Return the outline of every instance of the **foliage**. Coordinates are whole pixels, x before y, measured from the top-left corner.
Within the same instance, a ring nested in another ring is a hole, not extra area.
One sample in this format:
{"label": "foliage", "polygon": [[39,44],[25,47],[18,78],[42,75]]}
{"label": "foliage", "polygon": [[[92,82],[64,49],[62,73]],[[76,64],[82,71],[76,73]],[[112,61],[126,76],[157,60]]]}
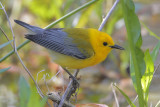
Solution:
{"label": "foliage", "polygon": [[24,78],[25,77],[20,76],[19,83],[19,89],[20,103],[20,107],[44,107],[46,103],[47,98],[46,97],[41,100],[40,101],[40,97],[36,90],[34,88],[34,91],[31,91],[31,90],[28,83]]}
{"label": "foliage", "polygon": [[[140,107],[144,106],[147,107],[148,105],[148,100],[149,88],[154,72],[154,62],[158,53],[159,47],[160,49],[159,42],[157,45],[151,55],[149,52],[149,50],[147,50],[144,54],[143,51],[141,49],[142,41],[141,32],[140,23],[136,14],[135,13],[135,9],[134,4],[132,0],[121,0],[121,4],[123,9],[125,23],[127,31],[128,37],[129,46],[130,52],[130,67],[131,75],[134,86],[135,89],[138,95],[139,105]],[[122,94],[126,97],[126,95]],[[132,106],[130,102],[129,104]],[[129,99],[127,98],[126,98],[127,100]],[[151,32],[150,29],[149,31]],[[157,37],[156,35],[155,37]]]}
{"label": "foliage", "polygon": [[135,103],[132,103],[132,102],[128,96],[119,88],[114,84],[114,85],[120,92],[125,98],[131,107],[137,107],[133,104]]}

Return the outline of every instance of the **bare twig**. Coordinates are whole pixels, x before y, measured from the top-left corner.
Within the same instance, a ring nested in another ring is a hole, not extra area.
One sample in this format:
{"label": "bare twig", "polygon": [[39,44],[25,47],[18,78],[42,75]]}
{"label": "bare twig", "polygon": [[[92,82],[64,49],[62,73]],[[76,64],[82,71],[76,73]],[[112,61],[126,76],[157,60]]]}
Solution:
{"label": "bare twig", "polygon": [[98,30],[101,31],[109,18],[111,15],[111,14],[117,5],[119,1],[120,0],[116,0],[114,4],[106,16],[103,20]]}
{"label": "bare twig", "polygon": [[117,106],[115,107],[119,107],[119,102],[117,98],[117,96],[115,90],[113,86],[113,84],[114,84],[116,83],[111,83],[112,91],[113,92],[116,103]]}
{"label": "bare twig", "polygon": [[52,81],[54,80],[52,79],[55,79],[57,75],[62,71],[60,70],[58,70],[58,71],[51,79],[46,82],[49,83]]}
{"label": "bare twig", "polygon": [[[61,99],[59,95],[60,94],[58,94],[54,92],[48,94],[48,98],[52,100],[52,101],[57,103],[58,105],[60,103]],[[63,105],[66,107],[75,107],[75,106],[68,102],[69,101],[64,101]]]}
{"label": "bare twig", "polygon": [[14,49],[15,53],[17,48],[16,47],[16,46],[14,33],[12,27],[8,16],[6,11],[5,10],[5,9],[1,2],[0,3],[2,8],[1,8],[4,12],[8,21],[12,34],[13,38]]}
{"label": "bare twig", "polygon": [[46,75],[44,75],[44,81],[48,91],[50,94],[50,90],[47,84],[46,77]]}
{"label": "bare twig", "polygon": [[[8,37],[0,25],[0,29],[7,39],[9,41],[10,41]],[[13,48],[14,48],[12,44],[13,43],[10,43],[12,47]]]}

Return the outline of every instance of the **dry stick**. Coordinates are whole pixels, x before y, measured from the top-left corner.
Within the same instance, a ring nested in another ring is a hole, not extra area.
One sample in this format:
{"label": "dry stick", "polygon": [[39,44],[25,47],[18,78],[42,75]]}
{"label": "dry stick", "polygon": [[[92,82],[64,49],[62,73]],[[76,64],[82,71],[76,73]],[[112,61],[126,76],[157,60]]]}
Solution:
{"label": "dry stick", "polygon": [[[44,95],[38,85],[34,79],[32,75],[25,65],[24,64],[22,60],[17,51],[15,40],[15,38],[13,30],[8,16],[6,11],[5,10],[5,9],[0,1],[0,4],[2,8],[2,9],[4,12],[8,21],[9,25],[10,28],[12,33],[13,39],[14,50],[16,54],[22,65],[27,72],[30,76],[34,82],[36,86],[37,90],[39,94],[43,99]],[[47,101],[47,104],[51,107],[51,106]]]}
{"label": "dry stick", "polygon": [[[8,37],[0,25],[0,29],[7,39],[9,41],[10,41]],[[13,48],[14,48],[12,44],[13,43],[10,43],[12,47]]]}
{"label": "dry stick", "polygon": [[[116,1],[106,16],[103,20],[98,30],[101,31],[104,26],[106,23],[108,19],[111,16],[111,14],[117,5],[119,1],[119,0],[116,0]],[[73,80],[70,81],[70,83],[69,83],[67,88],[64,94],[63,93],[62,100],[60,101],[60,103],[58,107],[62,107],[65,100],[67,100],[66,98],[69,98],[67,97],[70,91],[71,92],[72,91],[72,84],[73,84]],[[78,70],[77,71],[75,71],[75,74],[78,75],[78,73],[79,71]],[[72,93],[73,94],[73,93]],[[69,100],[69,99],[68,100]]]}

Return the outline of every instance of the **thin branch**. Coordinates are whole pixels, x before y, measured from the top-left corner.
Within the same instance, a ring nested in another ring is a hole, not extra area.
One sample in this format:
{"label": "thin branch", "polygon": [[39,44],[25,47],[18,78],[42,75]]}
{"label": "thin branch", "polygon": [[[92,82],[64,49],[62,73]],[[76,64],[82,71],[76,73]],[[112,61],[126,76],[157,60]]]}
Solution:
{"label": "thin branch", "polygon": [[[4,31],[0,25],[0,29],[7,39],[9,41],[10,41],[7,35]],[[13,48],[14,48],[12,44],[13,43],[10,43],[12,47]]]}
{"label": "thin branch", "polygon": [[[14,50],[11,51],[6,55],[2,58],[0,59],[0,63],[6,59],[14,53]],[[31,41],[27,40],[21,44],[17,47],[17,51],[18,50],[20,49]]]}
{"label": "thin branch", "polygon": [[52,77],[51,78],[51,79],[46,82],[49,83],[55,79],[57,75],[61,72],[61,70],[57,70],[59,71]]}
{"label": "thin branch", "polygon": [[[73,90],[73,81],[75,80],[71,79],[68,85],[66,90],[65,91],[65,92],[62,97],[59,105],[58,106],[58,107],[62,107],[63,106],[64,102],[69,100],[71,95],[75,92],[77,88]],[[77,69],[74,74],[74,78],[75,77],[78,75],[79,71],[79,69]]]}
{"label": "thin branch", "polygon": [[81,10],[85,8],[98,1],[99,0],[92,0],[83,5],[79,7],[74,10],[63,16],[59,19],[50,24],[46,27],[45,26],[45,30],[46,28],[50,28],[54,26],[56,24],[67,18]]}
{"label": "thin branch", "polygon": [[17,50],[16,46],[14,33],[12,27],[8,16],[6,11],[5,10],[5,9],[1,2],[0,3],[0,4],[2,8],[1,8],[4,12],[8,21],[12,34],[13,38],[14,49],[15,53],[17,51],[16,48]]}
{"label": "thin branch", "polygon": [[46,77],[46,75],[44,75],[44,81],[48,91],[50,94],[50,90],[47,84]]}
{"label": "thin branch", "polygon": [[[52,100],[54,102],[58,104],[60,103],[61,99],[59,95],[57,93],[53,92],[48,94],[48,98]],[[68,102],[69,101],[64,101],[63,105],[66,107],[75,107],[75,106]]]}
{"label": "thin branch", "polygon": [[116,0],[114,4],[106,16],[103,20],[98,30],[101,31],[102,31],[103,28],[106,23],[111,15],[112,11],[113,12],[119,1],[120,0]]}

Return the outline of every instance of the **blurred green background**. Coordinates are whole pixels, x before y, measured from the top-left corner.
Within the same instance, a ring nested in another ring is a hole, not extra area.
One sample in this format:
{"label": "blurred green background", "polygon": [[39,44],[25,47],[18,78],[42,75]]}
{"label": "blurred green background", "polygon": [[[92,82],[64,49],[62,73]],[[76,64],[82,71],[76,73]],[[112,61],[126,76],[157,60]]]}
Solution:
{"label": "blurred green background", "polygon": [[[103,62],[101,64],[86,68],[81,70],[78,77],[80,78],[80,89],[77,98],[78,98],[77,103],[103,103],[107,105],[115,107],[115,101],[112,90],[111,85],[112,82],[116,82],[119,87],[133,100],[136,96],[133,86],[132,82],[129,75],[129,55],[127,49],[128,44],[127,42],[126,33],[121,7],[118,5],[115,11],[114,11],[102,31],[105,32],[112,36],[116,44],[123,46],[126,50],[124,51],[114,50],[110,53],[108,58]],[[14,19],[18,19],[33,25],[43,28],[52,22],[60,18],[66,14],[91,0],[1,0],[2,4],[4,5],[11,22],[16,38],[16,42],[17,46],[26,40],[23,35],[27,33],[25,29],[19,26],[14,23]],[[49,91],[63,92],[67,85],[69,81],[68,76],[64,71],[55,76],[59,69],[58,65],[51,61],[49,53],[42,47],[31,42],[24,47],[18,51],[21,57],[25,64],[37,80],[37,81],[45,95]],[[19,106],[19,90],[18,83],[20,75],[23,75],[32,88],[34,85],[32,81],[21,65],[16,55],[14,54],[4,61],[0,63],[0,69],[11,67],[8,71],[0,74],[0,107],[15,107]],[[112,6],[115,0],[98,0],[97,2],[73,15],[59,23],[54,26],[54,28],[71,28],[75,27],[82,28],[93,28],[98,29],[103,18]],[[160,0],[134,0],[136,8],[136,12],[140,20],[152,31],[159,36],[160,32]],[[155,73],[150,89],[150,97],[149,102],[155,105],[160,99],[160,83],[159,85],[160,78],[159,74],[160,68]],[[142,30],[141,31],[143,39],[143,44],[142,49],[145,50],[149,48],[151,52],[158,41],[155,37],[151,36],[147,30],[147,29],[142,26]],[[12,39],[11,32],[7,23],[6,17],[3,11],[0,9],[0,25],[3,29],[9,38]],[[0,50],[0,59],[13,49],[9,44],[8,46]],[[122,95],[117,91],[117,96],[121,106],[126,106],[128,105],[126,101]],[[8,41],[0,30],[0,45]],[[160,54],[157,60],[154,66],[158,66],[160,58]],[[47,88],[44,81],[44,75],[45,75],[47,83],[49,90]],[[74,103],[74,96],[73,101]]]}

